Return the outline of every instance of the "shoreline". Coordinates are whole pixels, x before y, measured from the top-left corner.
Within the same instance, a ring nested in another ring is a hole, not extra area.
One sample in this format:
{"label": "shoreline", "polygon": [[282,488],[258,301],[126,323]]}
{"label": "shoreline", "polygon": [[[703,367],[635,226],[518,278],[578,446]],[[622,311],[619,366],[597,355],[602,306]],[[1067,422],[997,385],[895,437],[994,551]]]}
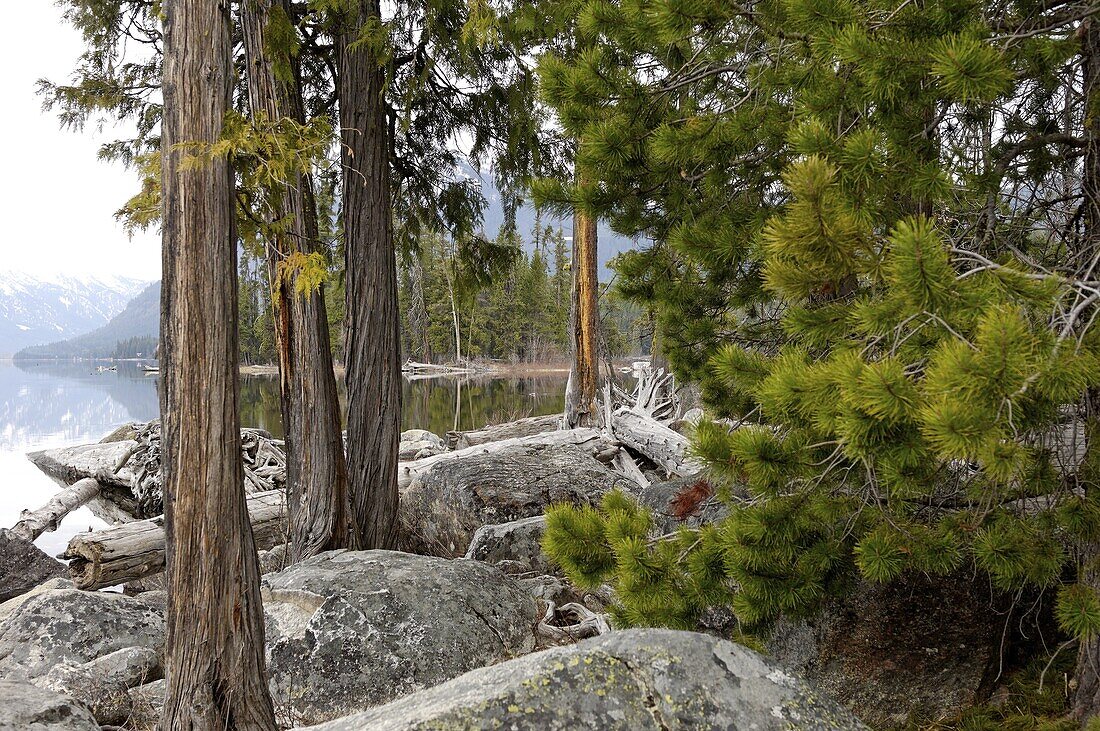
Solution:
{"label": "shoreline", "polygon": [[[476,370],[468,373],[440,373],[437,377],[447,377],[464,376],[469,378],[488,377],[530,377],[552,375],[568,376],[570,365],[564,362],[540,363],[497,363],[473,362],[472,367]],[[240,374],[246,376],[278,376],[278,366],[273,364],[242,364],[239,368]],[[347,371],[343,364],[338,364],[333,368],[337,377],[343,377]]]}

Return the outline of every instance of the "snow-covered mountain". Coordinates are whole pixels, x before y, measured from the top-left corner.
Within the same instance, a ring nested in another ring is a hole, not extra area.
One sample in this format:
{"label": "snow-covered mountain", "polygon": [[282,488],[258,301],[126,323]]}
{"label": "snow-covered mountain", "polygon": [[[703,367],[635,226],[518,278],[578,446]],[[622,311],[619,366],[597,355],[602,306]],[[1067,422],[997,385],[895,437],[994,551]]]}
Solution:
{"label": "snow-covered mountain", "polygon": [[0,271],[0,357],[8,357],[24,347],[67,339],[93,330],[105,324],[122,310],[149,282],[121,277],[86,277],[59,275],[44,277],[13,271]]}

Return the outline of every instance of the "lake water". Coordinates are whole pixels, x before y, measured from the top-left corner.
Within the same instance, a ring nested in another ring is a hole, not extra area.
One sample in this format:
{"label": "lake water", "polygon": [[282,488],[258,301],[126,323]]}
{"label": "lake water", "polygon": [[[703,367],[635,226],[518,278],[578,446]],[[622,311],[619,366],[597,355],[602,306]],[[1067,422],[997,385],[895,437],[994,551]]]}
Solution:
{"label": "lake water", "polygon": [[[58,490],[57,485],[25,459],[28,452],[97,441],[121,424],[132,421],[146,421],[158,416],[157,378],[141,371],[135,363],[119,363],[118,370],[97,373],[93,363],[13,362],[0,361],[0,527],[9,527],[17,521],[21,510],[40,507]],[[564,375],[552,377],[466,380],[434,379],[403,383],[404,429],[424,428],[441,435],[449,429],[470,429],[526,416],[561,412],[564,406]],[[241,383],[242,425],[263,428],[277,436],[282,436],[277,379],[272,376],[246,376]],[[58,531],[44,534],[36,543],[49,554],[60,553],[75,533],[104,525],[85,508],[70,513]]]}

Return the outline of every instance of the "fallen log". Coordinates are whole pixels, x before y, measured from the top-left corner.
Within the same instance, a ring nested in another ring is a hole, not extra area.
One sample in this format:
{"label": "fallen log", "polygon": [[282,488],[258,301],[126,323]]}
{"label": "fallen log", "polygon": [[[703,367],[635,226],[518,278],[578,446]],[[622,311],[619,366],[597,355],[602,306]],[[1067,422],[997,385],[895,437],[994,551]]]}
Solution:
{"label": "fallen log", "polygon": [[100,482],[95,478],[84,478],[57,493],[42,507],[34,511],[24,510],[19,521],[11,529],[11,534],[28,541],[33,541],[46,531],[55,531],[66,515],[88,502],[100,494]]}
{"label": "fallen log", "polygon": [[452,449],[462,449],[472,446],[514,438],[530,436],[547,432],[556,431],[561,428],[562,418],[559,413],[549,415],[529,417],[501,424],[487,426],[481,429],[462,431],[448,431],[446,437],[448,446]]}
{"label": "fallen log", "polygon": [[99,492],[86,503],[93,514],[108,523],[126,522],[132,520],[139,514],[140,508],[131,488],[132,474],[128,465],[114,469],[122,457],[132,455],[136,442],[130,438],[115,441],[74,446],[28,453],[27,457],[36,466],[55,481],[63,490],[84,479],[95,478],[99,483]]}
{"label": "fallen log", "polygon": [[670,476],[687,476],[700,472],[703,468],[702,462],[688,455],[689,444],[687,438],[657,421],[647,414],[630,407],[619,408],[613,415],[611,427],[614,437],[635,451],[643,455],[661,467]]}
{"label": "fallen log", "polygon": [[409,462],[399,463],[398,484],[399,490],[406,490],[415,477],[428,471],[438,464],[463,460],[472,456],[502,452],[518,446],[550,446],[573,445],[596,452],[608,445],[598,430],[587,428],[569,429],[501,440],[473,446]]}
{"label": "fallen log", "polygon": [[[165,535],[162,516],[154,518],[126,523],[101,530],[79,534],[73,538],[60,558],[69,559],[69,573],[78,589],[95,590],[135,580],[161,572],[165,566]],[[264,550],[285,541],[287,516],[285,494],[282,489],[253,493],[247,497],[247,507],[257,549]]]}

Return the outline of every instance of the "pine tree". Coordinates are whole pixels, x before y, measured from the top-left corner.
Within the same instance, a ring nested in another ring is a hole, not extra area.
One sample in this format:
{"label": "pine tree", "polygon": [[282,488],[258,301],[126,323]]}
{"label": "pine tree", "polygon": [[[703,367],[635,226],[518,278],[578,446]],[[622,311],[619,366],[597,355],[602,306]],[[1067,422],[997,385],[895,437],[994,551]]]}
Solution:
{"label": "pine tree", "polygon": [[568,201],[584,196],[622,232],[648,235],[656,244],[619,259],[624,293],[657,310],[665,351],[680,376],[700,380],[711,416],[730,420],[699,426],[693,442],[732,508],[728,520],[655,541],[643,511],[617,497],[596,510],[558,509],[549,514],[546,548],[578,582],[613,582],[624,623],[691,626],[709,604],[728,604],[747,627],[811,611],[858,580],[898,581],[914,570],[938,575],[973,566],[1002,588],[1059,586],[1058,615],[1065,629],[1085,638],[1100,633],[1100,600],[1090,587],[1062,580],[1082,556],[1075,548],[1096,541],[1100,514],[1089,465],[1067,457],[1060,433],[1083,426],[1085,394],[1099,378],[1093,273],[1079,250],[1096,233],[1081,213],[1097,203],[1081,182],[1080,152],[1091,138],[1086,111],[1078,107],[1081,13],[969,4],[789,0],[743,7],[722,3],[585,3],[577,15],[595,44],[582,58],[548,55],[540,64],[543,91],[569,132],[586,141],[578,156],[599,179],[577,189],[547,186],[546,195]]}

